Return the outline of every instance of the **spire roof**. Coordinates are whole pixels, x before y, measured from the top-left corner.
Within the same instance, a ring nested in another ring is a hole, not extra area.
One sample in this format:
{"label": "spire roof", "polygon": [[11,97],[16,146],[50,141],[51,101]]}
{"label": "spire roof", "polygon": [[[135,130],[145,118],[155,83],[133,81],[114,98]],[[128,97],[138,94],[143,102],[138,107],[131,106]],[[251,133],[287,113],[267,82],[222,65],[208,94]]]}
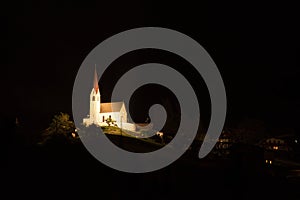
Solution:
{"label": "spire roof", "polygon": [[96,93],[99,91],[98,79],[97,70],[96,72],[96,67],[95,65],[94,78],[94,82],[93,87]]}

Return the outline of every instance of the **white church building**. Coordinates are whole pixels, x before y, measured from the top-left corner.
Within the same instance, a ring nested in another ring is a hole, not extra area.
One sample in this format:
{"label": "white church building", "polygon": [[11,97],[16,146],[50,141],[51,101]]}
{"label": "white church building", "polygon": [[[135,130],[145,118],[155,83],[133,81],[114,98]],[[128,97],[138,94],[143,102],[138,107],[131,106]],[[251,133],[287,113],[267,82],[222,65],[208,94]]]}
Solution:
{"label": "white church building", "polygon": [[94,77],[94,82],[92,90],[90,94],[90,109],[88,117],[83,119],[83,124],[86,126],[90,126],[88,125],[94,124],[98,126],[108,126],[107,119],[111,119],[115,123],[111,125],[115,125],[119,127],[120,128],[132,131],[136,130],[135,124],[129,123],[128,122],[127,117],[127,113],[126,108],[124,102],[117,102],[101,103],[101,97],[98,82],[98,76],[95,68]]}

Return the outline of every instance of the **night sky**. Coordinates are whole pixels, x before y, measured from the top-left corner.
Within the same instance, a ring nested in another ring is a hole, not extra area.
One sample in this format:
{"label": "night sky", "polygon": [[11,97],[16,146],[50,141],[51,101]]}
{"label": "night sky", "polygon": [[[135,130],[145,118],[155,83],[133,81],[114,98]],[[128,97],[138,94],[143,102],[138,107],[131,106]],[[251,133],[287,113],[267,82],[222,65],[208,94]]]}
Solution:
{"label": "night sky", "polygon": [[[93,48],[105,39],[117,33],[133,28],[147,26],[155,26],[173,29],[188,35],[199,42],[209,53],[219,68],[225,84],[228,98],[228,112],[227,125],[247,117],[262,120],[271,127],[291,128],[297,130],[300,113],[299,76],[300,72],[299,63],[299,12],[296,5],[267,3],[237,4],[191,4],[187,2],[177,3],[144,3],[140,2],[128,3],[93,1],[89,3],[83,3],[51,1],[40,3],[28,1],[18,1],[2,7],[1,16],[1,30],[4,34],[1,38],[1,45],[4,50],[3,59],[1,58],[2,116],[19,116],[20,120],[28,124],[36,124],[41,128],[46,126],[53,115],[61,111],[71,113],[73,83],[78,70],[83,60]],[[160,52],[135,52],[138,54],[125,56],[115,63],[111,70],[99,82],[103,101],[109,101],[110,89],[118,77],[128,70],[128,66],[154,61],[170,64],[175,68],[183,62],[173,55],[159,56]],[[194,85],[202,85],[201,78],[196,76],[191,72],[184,72]],[[204,93],[199,93],[203,89],[199,86],[198,96],[208,96],[203,88]],[[103,90],[100,85],[107,85]],[[204,111],[210,111],[205,106]]]}

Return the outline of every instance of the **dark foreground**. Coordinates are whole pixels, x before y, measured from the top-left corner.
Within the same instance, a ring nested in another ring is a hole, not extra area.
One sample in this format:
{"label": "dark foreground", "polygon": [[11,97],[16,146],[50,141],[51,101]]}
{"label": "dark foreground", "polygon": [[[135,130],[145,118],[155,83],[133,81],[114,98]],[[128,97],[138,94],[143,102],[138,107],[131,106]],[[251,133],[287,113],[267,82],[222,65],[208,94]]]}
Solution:
{"label": "dark foreground", "polygon": [[23,147],[11,146],[5,154],[1,172],[2,173],[1,184],[2,195],[6,196],[10,199],[20,198],[25,199],[98,199],[201,199],[205,198],[216,199],[299,199],[300,195],[299,179],[287,178],[283,169],[278,169],[262,164],[263,160],[258,155],[257,159],[246,155],[244,151],[238,153],[230,159],[209,159],[199,160],[193,153],[185,155],[177,161],[164,169],[154,172],[143,174],[132,174],[120,172],[109,168],[93,158],[85,149],[81,144],[71,145],[52,145],[44,147]]}

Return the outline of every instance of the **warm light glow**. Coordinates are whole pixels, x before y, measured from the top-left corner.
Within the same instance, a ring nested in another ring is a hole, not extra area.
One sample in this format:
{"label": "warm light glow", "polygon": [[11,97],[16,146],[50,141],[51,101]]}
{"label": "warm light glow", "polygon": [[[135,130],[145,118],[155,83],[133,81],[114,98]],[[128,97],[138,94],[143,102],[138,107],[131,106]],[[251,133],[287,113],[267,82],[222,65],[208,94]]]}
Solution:
{"label": "warm light glow", "polygon": [[163,133],[162,132],[157,132],[156,135],[160,136],[158,137],[163,137]]}
{"label": "warm light glow", "polygon": [[272,160],[265,160],[266,164],[272,164]]}
{"label": "warm light glow", "polygon": [[76,136],[76,134],[74,133],[72,133],[72,137],[75,138]]}
{"label": "warm light glow", "polygon": [[278,150],[278,146],[273,146],[274,151],[275,150]]}
{"label": "warm light glow", "polygon": [[219,139],[219,142],[221,143],[225,142],[223,143],[229,142],[229,139],[227,138],[223,138],[225,139]]}

